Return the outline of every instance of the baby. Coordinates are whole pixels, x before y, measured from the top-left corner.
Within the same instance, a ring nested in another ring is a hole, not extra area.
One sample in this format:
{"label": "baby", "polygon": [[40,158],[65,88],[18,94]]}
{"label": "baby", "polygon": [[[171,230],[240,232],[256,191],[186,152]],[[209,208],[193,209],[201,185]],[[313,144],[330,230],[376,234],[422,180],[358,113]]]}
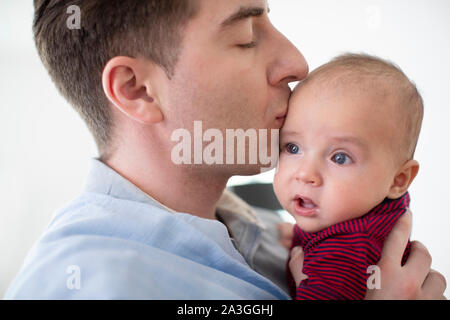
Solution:
{"label": "baby", "polygon": [[[301,245],[305,255],[302,273],[309,277],[300,283],[295,294],[297,299],[363,299],[367,290],[368,266],[378,264],[384,240],[396,222],[409,206],[408,188],[418,172],[419,164],[413,157],[420,131],[423,115],[423,101],[415,86],[399,68],[388,62],[368,55],[347,54],[336,58],[312,72],[307,78],[297,86],[290,100],[289,112],[280,136],[280,157],[274,180],[274,190],[281,204],[295,219],[293,246]],[[402,263],[406,261],[409,248],[408,243]]]}

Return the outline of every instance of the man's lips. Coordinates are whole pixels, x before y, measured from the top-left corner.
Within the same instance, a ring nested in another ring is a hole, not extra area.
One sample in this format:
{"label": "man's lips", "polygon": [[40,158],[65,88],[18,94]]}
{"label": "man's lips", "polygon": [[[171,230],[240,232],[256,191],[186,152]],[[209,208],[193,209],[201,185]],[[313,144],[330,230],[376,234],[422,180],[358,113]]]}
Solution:
{"label": "man's lips", "polygon": [[286,111],[280,112],[276,117],[276,119],[286,118],[287,114],[287,109]]}
{"label": "man's lips", "polygon": [[283,126],[286,119],[287,112],[280,114],[276,117],[276,121],[280,126],[281,127]]}
{"label": "man's lips", "polygon": [[294,198],[294,209],[295,213],[301,216],[308,217],[315,216],[318,212],[318,208],[316,204],[310,199],[309,198],[298,195],[297,194]]}

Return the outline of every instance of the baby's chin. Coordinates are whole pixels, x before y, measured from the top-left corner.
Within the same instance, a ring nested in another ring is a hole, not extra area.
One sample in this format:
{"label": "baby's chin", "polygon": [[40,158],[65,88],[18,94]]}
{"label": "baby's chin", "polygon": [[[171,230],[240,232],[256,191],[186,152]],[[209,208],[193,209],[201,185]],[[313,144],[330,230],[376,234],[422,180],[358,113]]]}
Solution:
{"label": "baby's chin", "polygon": [[321,231],[327,228],[328,227],[318,226],[303,226],[299,225],[300,229],[301,229],[305,232],[312,233],[316,233]]}
{"label": "baby's chin", "polygon": [[[310,233],[316,233],[328,228],[332,226],[340,223],[346,221],[346,219],[330,219],[325,218],[325,213],[321,210],[318,214],[310,217],[306,217],[291,213],[295,220],[297,225],[304,231]],[[348,220],[355,218],[350,216]]]}
{"label": "baby's chin", "polygon": [[327,228],[332,225],[325,224],[316,217],[300,217],[293,215],[297,225],[301,228],[300,229],[306,232],[311,233],[315,233],[323,230]]}

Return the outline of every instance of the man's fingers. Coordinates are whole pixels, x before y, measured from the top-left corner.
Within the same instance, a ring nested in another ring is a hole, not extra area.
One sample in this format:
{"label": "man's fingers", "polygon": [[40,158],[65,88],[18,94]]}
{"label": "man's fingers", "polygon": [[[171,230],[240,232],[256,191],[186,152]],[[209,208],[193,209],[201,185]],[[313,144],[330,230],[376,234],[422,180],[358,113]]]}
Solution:
{"label": "man's fingers", "polygon": [[293,236],[293,227],[294,225],[290,223],[282,223],[277,225],[277,229],[279,230],[279,234],[280,242],[283,246],[289,250],[291,249]]}
{"label": "man's fingers", "polygon": [[289,263],[289,268],[296,284],[296,286],[299,286],[300,282],[308,277],[306,275],[302,273],[304,256],[304,252],[300,246],[296,246],[298,247],[294,247],[291,251],[291,255]]}
{"label": "man's fingers", "polygon": [[279,230],[280,234],[280,238],[285,238],[292,239],[293,237],[293,231],[294,225],[290,223],[281,223],[277,225],[277,229]]}
{"label": "man's fingers", "polygon": [[440,299],[446,299],[443,294],[446,288],[446,280],[444,276],[435,270],[431,269],[426,278],[424,282],[421,290],[424,297],[424,299],[436,299],[436,297],[440,297]]}
{"label": "man's fingers", "polygon": [[425,246],[421,243],[417,241],[411,241],[411,248],[409,256],[404,268],[407,269],[410,274],[414,274],[416,278],[418,287],[419,286],[420,288],[423,284],[426,278],[429,273],[432,261],[431,256]]}
{"label": "man's fingers", "polygon": [[379,264],[381,266],[384,261],[389,261],[389,263],[400,266],[403,254],[408,242],[411,230],[411,213],[409,208],[405,213],[397,222],[389,234],[385,241]]}
{"label": "man's fingers", "polygon": [[288,250],[290,250],[292,243],[292,241],[287,239],[280,239],[280,241],[281,245],[287,249]]}

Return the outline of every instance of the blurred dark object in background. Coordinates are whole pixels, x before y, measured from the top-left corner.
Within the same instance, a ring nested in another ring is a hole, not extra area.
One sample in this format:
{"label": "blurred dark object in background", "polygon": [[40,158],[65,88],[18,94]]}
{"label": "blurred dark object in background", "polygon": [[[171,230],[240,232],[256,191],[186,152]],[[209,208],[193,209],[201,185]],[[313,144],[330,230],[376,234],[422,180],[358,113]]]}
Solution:
{"label": "blurred dark object in background", "polygon": [[253,184],[238,185],[230,187],[229,189],[252,206],[254,206],[271,210],[278,210],[282,209],[282,207],[274,194],[273,187],[272,183],[257,183]]}

